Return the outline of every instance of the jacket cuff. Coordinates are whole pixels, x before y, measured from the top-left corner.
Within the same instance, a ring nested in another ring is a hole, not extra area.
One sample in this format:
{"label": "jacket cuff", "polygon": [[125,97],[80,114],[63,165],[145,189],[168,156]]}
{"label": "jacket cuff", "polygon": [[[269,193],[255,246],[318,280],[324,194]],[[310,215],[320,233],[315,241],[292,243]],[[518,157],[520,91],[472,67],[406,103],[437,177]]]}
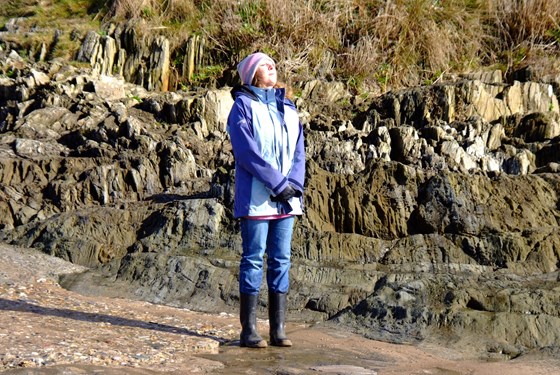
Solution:
{"label": "jacket cuff", "polygon": [[279,184],[272,189],[272,192],[274,196],[276,196],[282,192],[288,185],[288,183],[289,183],[287,178],[284,178]]}
{"label": "jacket cuff", "polygon": [[304,187],[297,181],[293,179],[289,179],[288,181],[290,182],[295,189],[303,193],[304,189]]}

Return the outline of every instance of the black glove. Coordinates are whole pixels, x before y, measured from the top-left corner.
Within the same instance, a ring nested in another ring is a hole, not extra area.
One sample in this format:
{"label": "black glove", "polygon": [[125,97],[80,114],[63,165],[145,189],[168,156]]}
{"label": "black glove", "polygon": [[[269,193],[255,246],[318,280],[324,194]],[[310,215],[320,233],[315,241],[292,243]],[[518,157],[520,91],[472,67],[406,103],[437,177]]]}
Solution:
{"label": "black glove", "polygon": [[295,196],[296,196],[297,192],[292,186],[290,183],[283,191],[276,196],[270,196],[271,201],[276,202],[286,202]]}

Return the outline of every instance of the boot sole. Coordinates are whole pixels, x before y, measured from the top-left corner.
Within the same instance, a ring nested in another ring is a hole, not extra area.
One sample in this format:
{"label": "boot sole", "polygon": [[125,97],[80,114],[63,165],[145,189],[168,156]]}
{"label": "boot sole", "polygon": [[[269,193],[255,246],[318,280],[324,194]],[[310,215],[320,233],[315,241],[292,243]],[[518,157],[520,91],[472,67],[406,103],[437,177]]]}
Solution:
{"label": "boot sole", "polygon": [[270,345],[272,346],[281,347],[291,347],[292,345],[292,344],[291,340],[286,339],[282,339],[284,340],[271,341]]}
{"label": "boot sole", "polygon": [[244,342],[240,342],[240,347],[255,348],[259,349],[268,347],[268,345],[266,341],[264,340],[256,342],[248,342],[250,343]]}

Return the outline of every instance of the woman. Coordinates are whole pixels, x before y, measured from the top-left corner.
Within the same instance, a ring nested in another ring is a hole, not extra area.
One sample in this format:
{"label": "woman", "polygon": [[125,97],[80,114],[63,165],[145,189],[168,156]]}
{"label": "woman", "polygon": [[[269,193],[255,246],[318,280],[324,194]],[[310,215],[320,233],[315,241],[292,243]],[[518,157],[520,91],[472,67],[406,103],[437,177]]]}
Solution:
{"label": "woman", "polygon": [[240,294],[240,320],[241,324],[240,345],[244,347],[259,348],[267,347],[267,343],[257,332],[256,325],[258,296],[263,276],[263,256],[267,253],[267,267],[266,276],[269,300],[270,344],[276,346],[292,346],[291,342],[285,335],[286,296],[288,291],[291,248],[291,241],[295,215],[302,215],[302,197],[304,188],[305,158],[303,130],[294,104],[285,97],[285,89],[277,87],[277,75],[275,62],[268,55],[258,52],[248,56],[239,63],[237,68],[243,85],[235,87],[232,92],[235,101],[228,118],[228,132],[230,136],[235,160],[235,182],[234,215],[240,222],[243,249],[240,264],[239,286]]}

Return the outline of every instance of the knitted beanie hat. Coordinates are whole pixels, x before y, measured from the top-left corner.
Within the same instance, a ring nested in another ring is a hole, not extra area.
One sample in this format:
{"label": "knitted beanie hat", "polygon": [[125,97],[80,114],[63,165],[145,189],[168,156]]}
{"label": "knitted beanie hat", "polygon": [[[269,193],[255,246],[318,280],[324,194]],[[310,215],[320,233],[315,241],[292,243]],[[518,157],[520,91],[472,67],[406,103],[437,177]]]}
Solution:
{"label": "knitted beanie hat", "polygon": [[248,85],[252,84],[253,79],[256,71],[260,63],[264,60],[269,60],[274,63],[273,59],[264,53],[258,52],[250,55],[245,58],[237,65],[237,69],[241,79],[242,83]]}

